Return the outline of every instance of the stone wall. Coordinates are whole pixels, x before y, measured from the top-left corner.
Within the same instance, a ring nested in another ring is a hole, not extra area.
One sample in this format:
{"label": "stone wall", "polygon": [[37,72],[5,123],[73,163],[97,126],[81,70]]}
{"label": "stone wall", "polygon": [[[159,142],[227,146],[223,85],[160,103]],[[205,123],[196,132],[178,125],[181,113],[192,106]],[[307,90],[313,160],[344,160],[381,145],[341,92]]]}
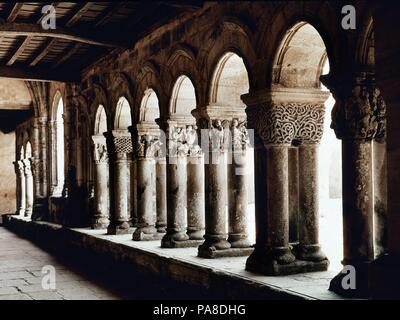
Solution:
{"label": "stone wall", "polygon": [[8,213],[12,213],[16,211],[16,178],[13,163],[15,159],[15,131],[7,134],[0,132],[0,214]]}

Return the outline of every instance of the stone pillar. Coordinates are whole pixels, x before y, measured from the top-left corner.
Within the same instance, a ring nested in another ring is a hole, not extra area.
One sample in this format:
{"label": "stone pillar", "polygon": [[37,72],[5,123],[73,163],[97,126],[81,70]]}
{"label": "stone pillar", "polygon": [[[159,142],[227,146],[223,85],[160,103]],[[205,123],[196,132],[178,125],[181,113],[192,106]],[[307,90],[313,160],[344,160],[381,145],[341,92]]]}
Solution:
{"label": "stone pillar", "polygon": [[166,125],[167,145],[167,163],[166,167],[167,177],[167,226],[166,233],[161,242],[161,246],[165,248],[170,248],[181,247],[184,242],[190,238],[186,233],[186,225],[187,221],[186,216],[186,194],[187,190],[186,186],[187,180],[186,166],[187,156],[187,146],[185,143],[185,129],[183,126],[179,126],[174,122],[168,120]]}
{"label": "stone pillar", "polygon": [[130,213],[132,227],[136,227],[137,223],[137,171],[137,164],[136,155],[132,153],[131,170],[131,215]]}
{"label": "stone pillar", "polygon": [[373,169],[374,177],[373,175],[374,211],[374,237],[375,241],[374,244],[375,248],[374,253],[376,258],[386,253],[388,249],[388,232],[387,209],[387,161],[386,142],[383,136],[379,141],[373,141]]}
{"label": "stone pillar", "polygon": [[40,174],[41,176],[40,167],[40,149],[39,142],[40,144],[39,131],[39,122],[38,118],[35,117],[33,120],[32,141],[32,157],[33,159],[32,164],[32,168],[34,183],[34,196],[35,198],[39,197],[41,193],[40,180]]}
{"label": "stone pillar", "polygon": [[203,240],[205,224],[204,220],[205,210],[204,201],[205,203],[204,178],[204,159],[202,151],[198,143],[196,128],[193,124],[186,127],[186,141],[189,147],[187,165],[187,233],[190,240]]}
{"label": "stone pillar", "polygon": [[39,131],[39,144],[40,152],[39,150],[40,158],[40,171],[41,173],[39,178],[40,180],[40,197],[46,198],[48,194],[48,182],[47,159],[47,144],[48,138],[47,117],[38,117]]}
{"label": "stone pillar", "polygon": [[26,187],[24,168],[23,160],[19,160],[14,162],[15,170],[17,177],[17,209],[16,214],[22,216],[25,214],[26,202],[26,193],[25,195]]}
{"label": "stone pillar", "polygon": [[136,150],[137,158],[137,212],[138,218],[137,227],[133,234],[132,238],[136,241],[159,240],[163,237],[163,233],[157,232],[156,226],[156,212],[154,212],[153,197],[155,174],[155,161],[154,157],[159,150],[160,146],[159,134],[158,129],[151,128],[143,124],[137,124],[137,135]]}
{"label": "stone pillar", "polygon": [[156,191],[157,219],[156,224],[157,232],[162,233],[166,233],[167,221],[167,169],[166,160],[164,156],[156,160]]}
{"label": "stone pillar", "polygon": [[[323,123],[323,103],[328,95],[318,90],[293,89],[282,88],[271,91],[263,91],[252,94],[243,95],[242,99],[247,105],[246,113],[248,118],[249,128],[254,129],[256,145],[255,151],[256,203],[256,227],[257,233],[255,249],[246,264],[246,270],[269,275],[280,275],[304,272],[326,270],[328,266],[328,261],[297,260],[289,244],[289,161],[288,150],[294,142],[319,141],[322,135]],[[313,216],[312,224],[317,225],[314,214],[307,212],[307,216]],[[303,232],[303,240],[306,239],[307,232]],[[303,228],[301,224],[299,219],[299,229]],[[303,230],[307,230],[305,225]]]}
{"label": "stone pillar", "polygon": [[[342,263],[346,269],[333,278],[329,289],[345,296],[356,297],[368,297],[368,271],[370,263],[374,258],[373,233],[373,199],[372,176],[372,159],[371,140],[380,135],[380,129],[378,121],[379,115],[385,106],[379,91],[374,84],[374,78],[372,74],[360,72],[356,74],[354,78],[346,81],[341,80],[340,83],[344,83],[348,86],[327,84],[332,86],[336,103],[334,107],[331,127],[335,130],[336,136],[342,140],[342,165],[343,187],[343,233],[344,257]],[[347,265],[355,269],[356,283],[356,288],[343,288],[342,281],[347,274]],[[344,86],[349,91],[339,91],[335,88]]]}
{"label": "stone pillar", "polygon": [[26,203],[25,212],[25,217],[30,217],[32,214],[33,208],[34,194],[33,178],[31,168],[31,162],[32,158],[28,159],[26,159],[22,160],[24,166],[25,182],[26,187],[25,188]]}
{"label": "stone pillar", "polygon": [[314,261],[319,262],[327,259],[326,255],[323,253],[319,244],[319,210],[318,165],[318,143],[304,143],[299,146],[298,152],[299,166],[299,197],[300,201],[299,220],[299,244],[296,248],[297,258],[301,260]]}
{"label": "stone pillar", "polygon": [[109,160],[105,136],[96,135],[92,137],[94,145],[94,156],[95,178],[95,191],[94,198],[95,202],[94,209],[94,213],[91,225],[92,229],[107,229],[109,222],[110,205],[109,188]]}
{"label": "stone pillar", "polygon": [[128,184],[130,183],[129,174],[129,162],[132,151],[132,143],[131,136],[128,130],[112,130],[113,145],[114,149],[112,159],[114,167],[114,198],[113,196],[114,203],[111,204],[112,208],[112,213],[110,216],[110,222],[108,228],[108,234],[125,234],[130,232],[128,205]]}
{"label": "stone pillar", "polygon": [[288,154],[288,163],[289,195],[289,243],[297,243],[299,240],[299,168],[298,147],[289,147]]}
{"label": "stone pillar", "polygon": [[229,226],[228,230],[229,234],[228,239],[232,248],[249,248],[250,244],[247,233],[247,220],[248,194],[248,174],[246,166],[247,156],[247,151],[249,143],[249,139],[245,121],[239,122],[239,119],[234,118],[231,127],[232,146],[230,149],[230,155],[231,164],[228,165],[228,200]]}
{"label": "stone pillar", "polygon": [[199,246],[198,253],[199,257],[212,258],[222,255],[224,251],[231,248],[231,244],[227,240],[226,204],[227,192],[226,143],[226,132],[221,122],[218,118],[208,116],[208,118],[198,120],[200,129],[206,129],[201,131],[201,140],[202,146],[207,154],[205,161],[205,228],[204,243]]}

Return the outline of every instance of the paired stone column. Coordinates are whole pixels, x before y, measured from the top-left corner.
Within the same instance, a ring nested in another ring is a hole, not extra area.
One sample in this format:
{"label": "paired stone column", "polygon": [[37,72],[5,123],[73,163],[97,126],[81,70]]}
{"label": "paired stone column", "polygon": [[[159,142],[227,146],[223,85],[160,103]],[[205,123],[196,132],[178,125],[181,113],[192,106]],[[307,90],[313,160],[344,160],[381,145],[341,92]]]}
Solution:
{"label": "paired stone column", "polygon": [[[248,106],[246,111],[250,128],[254,129],[256,145],[255,151],[256,203],[256,225],[257,233],[255,250],[248,259],[246,265],[246,270],[262,273],[268,275],[279,275],[304,272],[326,270],[328,266],[327,258],[321,255],[317,260],[313,255],[300,254],[308,249],[318,247],[318,200],[306,198],[311,194],[300,190],[300,199],[306,200],[299,215],[299,245],[296,250],[292,251],[289,241],[289,148],[300,143],[319,142],[322,135],[323,123],[323,103],[328,96],[318,90],[292,89],[285,88],[272,91],[265,91],[254,94],[243,95],[242,99]],[[299,179],[299,184],[303,183],[302,179],[306,174],[316,172],[316,161],[310,163],[304,168],[298,167],[303,173]],[[307,177],[305,182],[315,191],[316,185],[311,184],[317,179]],[[299,151],[303,160],[304,152]]]}
{"label": "paired stone column", "polygon": [[92,138],[94,145],[94,165],[95,177],[94,198],[95,202],[94,207],[94,213],[91,225],[93,229],[106,229],[109,224],[110,203],[109,184],[109,159],[105,137],[100,135],[94,135]]}
{"label": "paired stone column", "polygon": [[[344,88],[340,86],[332,86],[336,102],[332,115],[332,127],[335,131],[337,137],[342,140],[343,211],[344,257],[342,262],[346,271],[340,272],[331,282],[329,289],[345,296],[368,297],[368,272],[369,266],[374,257],[373,228],[373,204],[372,159],[371,140],[380,135],[383,128],[379,123],[380,115],[385,109],[385,105],[379,90],[375,87],[373,74],[361,72],[355,75],[353,79],[341,80],[347,84],[347,91],[340,91],[336,88]],[[356,288],[343,288],[343,279],[347,274],[348,265],[355,271]]]}
{"label": "paired stone column", "polygon": [[113,173],[114,183],[114,192],[111,215],[110,216],[110,222],[108,228],[108,234],[125,234],[130,232],[128,205],[128,184],[130,184],[129,172],[130,168],[129,161],[131,157],[132,149],[132,142],[131,135],[128,130],[113,130],[112,133],[113,150],[112,158],[114,169]]}
{"label": "paired stone column", "polygon": [[[132,238],[136,241],[159,240],[163,237],[162,229],[158,231],[156,227],[156,216],[155,207],[153,201],[153,194],[156,183],[156,172],[155,157],[158,153],[160,149],[160,144],[159,131],[158,127],[153,124],[142,124],[137,124],[137,139],[136,143],[137,167],[137,212],[138,220],[136,229],[133,234]],[[159,218],[160,224],[167,219],[164,216]]]}
{"label": "paired stone column", "polygon": [[22,160],[19,160],[14,162],[15,170],[17,177],[17,209],[16,214],[21,215],[19,216],[24,216],[25,212],[26,204],[26,185],[25,180],[24,165]]}
{"label": "paired stone column", "polygon": [[[167,231],[161,243],[162,247],[167,248],[174,248],[198,246],[202,241],[201,209],[198,202],[201,195],[201,180],[193,181],[195,178],[201,179],[201,171],[195,170],[199,167],[190,167],[190,178],[195,184],[189,187],[187,167],[189,149],[194,157],[194,149],[200,149],[194,145],[196,138],[196,132],[193,125],[185,125],[191,120],[185,119],[175,120],[172,115],[162,126],[166,129],[167,145],[167,227]],[[190,204],[190,209],[187,205]]]}
{"label": "paired stone column", "polygon": [[187,173],[187,233],[190,240],[198,240],[203,241],[205,223],[204,219],[205,215],[205,208],[204,204],[205,202],[204,179],[204,158],[203,153],[198,143],[198,138],[195,125],[188,124],[186,128],[186,142],[188,146]]}
{"label": "paired stone column", "polygon": [[231,146],[229,154],[229,159],[231,163],[228,166],[228,207],[229,217],[228,240],[231,244],[231,248],[249,248],[251,244],[248,239],[247,228],[248,193],[248,175],[246,161],[247,163],[247,152],[249,143],[250,143],[245,121],[240,122],[238,118],[233,118],[231,126]]}
{"label": "paired stone column", "polygon": [[31,158],[29,159],[23,159],[22,161],[24,166],[25,184],[25,193],[26,199],[25,206],[26,204],[25,211],[25,217],[29,217],[31,216],[33,211],[34,193],[33,177],[32,172],[31,165],[32,165],[31,161],[34,160]]}
{"label": "paired stone column", "polygon": [[[204,154],[205,170],[205,228],[204,243],[198,247],[198,256],[206,258],[214,258],[228,256],[239,256],[251,254],[252,248],[248,248],[246,228],[247,190],[247,182],[245,174],[244,161],[243,139],[245,126],[239,123],[237,115],[244,112],[241,107],[233,107],[210,105],[203,109],[197,109],[191,112],[196,118],[201,132],[200,139]],[[233,142],[237,143],[234,152],[229,152],[229,148],[233,147]],[[228,174],[229,176],[229,186],[232,190],[228,190]],[[228,166],[231,158],[233,163]],[[227,204],[229,211],[227,215]],[[232,140],[234,136],[236,140]]]}

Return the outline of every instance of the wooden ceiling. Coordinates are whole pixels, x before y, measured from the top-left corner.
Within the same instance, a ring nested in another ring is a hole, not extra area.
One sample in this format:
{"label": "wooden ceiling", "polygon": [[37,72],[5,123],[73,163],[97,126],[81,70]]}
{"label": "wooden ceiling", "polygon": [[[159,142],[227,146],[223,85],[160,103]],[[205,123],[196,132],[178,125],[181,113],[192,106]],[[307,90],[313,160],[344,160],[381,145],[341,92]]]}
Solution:
{"label": "wooden ceiling", "polygon": [[[0,77],[16,78],[28,80],[49,81],[78,81],[81,70],[116,49],[132,48],[136,40],[184,12],[198,9],[202,5],[202,1],[144,1],[140,2],[122,1],[107,2],[0,2]],[[41,23],[47,13],[42,14],[42,7],[51,4],[56,10],[56,28],[47,30],[43,28]]]}

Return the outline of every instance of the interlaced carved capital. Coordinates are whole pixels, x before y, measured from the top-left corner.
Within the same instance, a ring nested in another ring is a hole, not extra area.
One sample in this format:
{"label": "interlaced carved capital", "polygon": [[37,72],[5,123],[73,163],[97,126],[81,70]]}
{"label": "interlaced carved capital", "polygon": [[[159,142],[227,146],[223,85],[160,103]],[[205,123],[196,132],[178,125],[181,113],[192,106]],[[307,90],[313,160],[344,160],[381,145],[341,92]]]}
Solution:
{"label": "interlaced carved capital", "polygon": [[372,75],[361,73],[356,78],[351,92],[348,96],[341,99],[336,103],[332,112],[332,119],[331,128],[335,130],[336,136],[340,139],[365,139],[369,140],[374,139],[378,141],[384,141],[386,133],[386,105],[381,94],[379,89],[375,86],[375,82]]}
{"label": "interlaced carved capital", "polygon": [[122,132],[114,130],[113,133],[113,138],[114,152],[118,154],[119,153],[123,153],[127,154],[132,152],[133,150],[132,140],[131,135],[128,131],[126,132]]}
{"label": "interlaced carved capital", "polygon": [[18,160],[20,161],[15,161],[14,163],[15,171],[18,177],[20,177],[24,175],[24,164],[22,160]]}
{"label": "interlaced carved capital", "polygon": [[275,92],[268,92],[255,97],[243,96],[242,97],[248,106],[246,110],[248,123],[248,127],[254,129],[256,134],[265,146],[277,144],[290,145],[294,141],[305,144],[318,144],[322,137],[325,111],[324,102],[327,98],[328,93],[305,89],[303,93],[297,89],[282,89]]}

